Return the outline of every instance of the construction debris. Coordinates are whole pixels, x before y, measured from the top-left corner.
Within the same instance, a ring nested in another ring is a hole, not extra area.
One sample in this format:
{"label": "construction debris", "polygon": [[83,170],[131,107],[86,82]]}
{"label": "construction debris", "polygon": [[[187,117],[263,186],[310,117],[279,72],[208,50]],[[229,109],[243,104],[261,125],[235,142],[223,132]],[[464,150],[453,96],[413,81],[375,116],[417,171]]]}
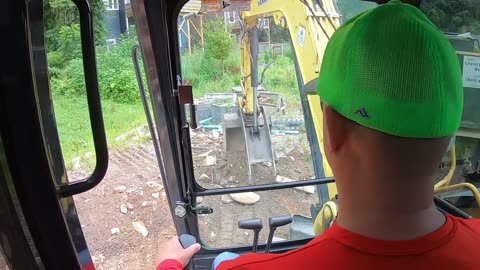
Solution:
{"label": "construction debris", "polygon": [[148,181],[147,180],[146,185],[151,188],[156,188],[160,190],[163,189],[163,185],[155,181]]}
{"label": "construction debris", "polygon": [[141,221],[133,221],[132,224],[134,229],[145,237],[149,236],[148,235],[148,231],[145,226],[145,224]]}
{"label": "construction debris", "polygon": [[221,202],[224,204],[228,204],[232,202],[232,197],[230,195],[226,194],[225,194],[221,196]]}
{"label": "construction debris", "polygon": [[125,204],[121,204],[120,208],[120,212],[123,214],[126,214],[128,211],[127,206]]}
{"label": "construction debris", "polygon": [[212,150],[210,150],[202,154],[198,155],[198,157],[206,157],[212,152],[214,151]]}
{"label": "construction debris", "polygon": [[260,200],[260,195],[257,194],[252,192],[248,192],[244,193],[240,193],[230,194],[231,198],[236,201],[242,204],[249,205],[254,204]]}
{"label": "construction debris", "polygon": [[205,174],[203,174],[197,179],[200,180],[207,180],[211,178],[207,175]]}
{"label": "construction debris", "polygon": [[207,155],[205,158],[205,165],[208,166],[212,166],[216,164],[217,160],[218,159],[214,156]]}
{"label": "construction debris", "polygon": [[122,185],[120,186],[113,187],[115,188],[113,190],[118,193],[120,193],[125,192],[127,188],[125,187],[127,186]]}
{"label": "construction debris", "polygon": [[128,210],[133,210],[134,209],[134,205],[130,203],[126,203],[126,206]]}
{"label": "construction debris", "polygon": [[[300,187],[294,187],[297,189],[303,191],[307,193],[312,194],[315,192],[315,186],[304,186]],[[282,183],[286,183],[290,182],[297,181],[283,176],[277,175],[276,180],[276,182]]]}

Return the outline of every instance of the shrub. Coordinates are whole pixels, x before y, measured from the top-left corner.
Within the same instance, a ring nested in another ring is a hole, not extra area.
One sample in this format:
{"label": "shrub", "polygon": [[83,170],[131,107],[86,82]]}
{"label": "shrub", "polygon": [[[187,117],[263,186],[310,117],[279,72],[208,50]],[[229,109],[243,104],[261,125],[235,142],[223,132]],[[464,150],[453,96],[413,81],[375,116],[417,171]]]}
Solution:
{"label": "shrub", "polygon": [[205,56],[212,60],[219,60],[222,71],[224,62],[229,56],[233,49],[234,45],[234,40],[231,38],[229,32],[225,31],[225,27],[223,21],[219,18],[209,21],[204,24],[205,48]]}
{"label": "shrub", "polygon": [[[131,56],[132,45],[136,44],[136,39],[130,35],[119,39],[116,46],[109,48],[102,46],[97,46],[97,65],[99,84],[102,97],[108,99],[119,102],[128,103],[140,100],[138,86]],[[83,62],[81,58],[77,58],[70,60],[63,70],[59,70],[52,66],[50,62],[55,63],[57,55],[49,53],[49,57],[53,56],[49,61],[52,78],[51,83],[53,91],[58,91],[61,95],[74,96],[84,95],[86,90],[84,81]]]}

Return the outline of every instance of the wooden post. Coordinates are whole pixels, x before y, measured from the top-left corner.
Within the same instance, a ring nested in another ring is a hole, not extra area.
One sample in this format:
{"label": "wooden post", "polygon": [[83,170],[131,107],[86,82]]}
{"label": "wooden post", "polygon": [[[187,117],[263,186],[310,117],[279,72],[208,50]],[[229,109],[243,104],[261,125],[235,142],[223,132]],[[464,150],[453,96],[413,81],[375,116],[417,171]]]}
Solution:
{"label": "wooden post", "polygon": [[190,23],[191,23],[190,19],[188,19],[187,24],[187,34],[189,54],[192,54],[191,43],[191,36]]}

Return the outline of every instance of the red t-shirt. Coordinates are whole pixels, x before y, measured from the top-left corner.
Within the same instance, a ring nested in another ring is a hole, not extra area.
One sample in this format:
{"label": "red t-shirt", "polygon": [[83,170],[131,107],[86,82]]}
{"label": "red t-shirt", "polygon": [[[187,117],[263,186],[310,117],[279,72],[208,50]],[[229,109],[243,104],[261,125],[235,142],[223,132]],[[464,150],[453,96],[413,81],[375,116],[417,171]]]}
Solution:
{"label": "red t-shirt", "polygon": [[304,270],[315,269],[431,269],[437,270],[441,269],[456,270],[480,269],[480,220],[465,220],[449,216],[445,224],[439,229],[425,236],[413,240],[401,241],[390,241],[368,238],[341,228],[335,224],[329,229],[303,247],[283,254],[248,254],[241,256],[237,259],[221,263],[217,270],[233,269],[238,270],[260,269],[265,270],[300,269]]}

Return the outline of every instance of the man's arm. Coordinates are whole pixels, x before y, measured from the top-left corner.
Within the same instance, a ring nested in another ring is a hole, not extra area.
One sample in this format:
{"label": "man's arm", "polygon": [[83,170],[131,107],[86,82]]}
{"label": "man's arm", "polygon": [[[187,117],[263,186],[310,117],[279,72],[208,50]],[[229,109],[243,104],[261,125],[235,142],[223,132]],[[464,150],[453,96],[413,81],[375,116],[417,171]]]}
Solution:
{"label": "man's arm", "polygon": [[178,237],[174,237],[162,245],[158,259],[159,263],[156,269],[159,270],[181,270],[184,266],[188,264],[191,258],[200,250],[201,246],[197,243],[185,249],[181,245]]}

